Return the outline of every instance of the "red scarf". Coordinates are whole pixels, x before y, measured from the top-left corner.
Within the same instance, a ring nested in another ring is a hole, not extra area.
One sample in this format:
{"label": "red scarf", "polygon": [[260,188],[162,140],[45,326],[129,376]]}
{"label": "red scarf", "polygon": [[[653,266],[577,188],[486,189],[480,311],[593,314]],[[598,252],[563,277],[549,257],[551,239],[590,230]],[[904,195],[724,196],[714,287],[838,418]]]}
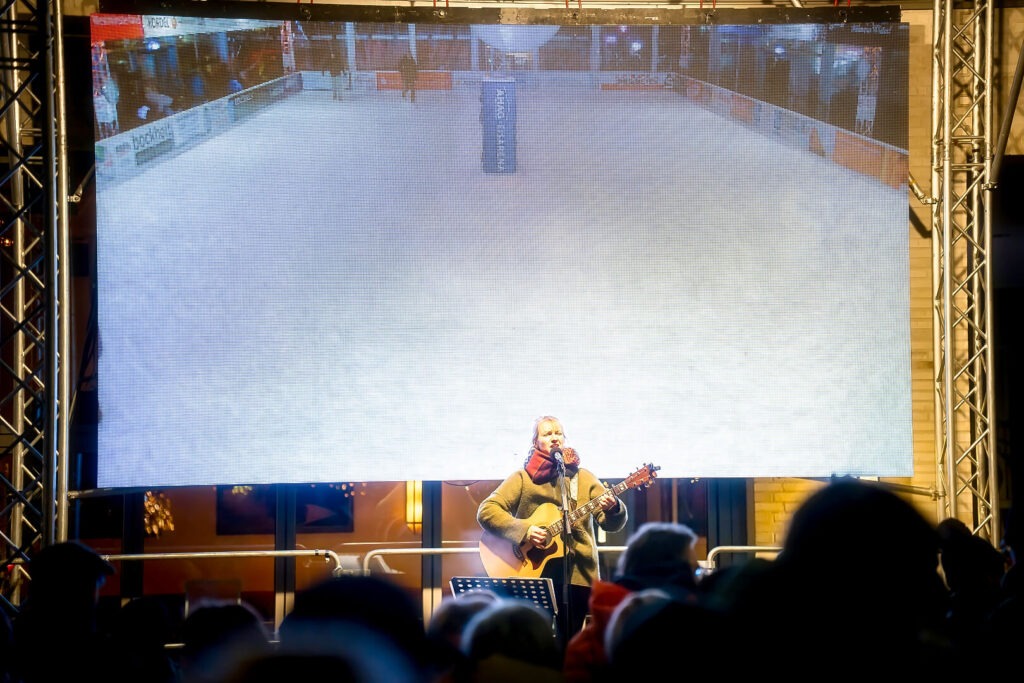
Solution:
{"label": "red scarf", "polygon": [[[524,468],[534,483],[540,484],[555,480],[558,475],[557,465],[551,455],[533,448],[524,464]],[[580,460],[576,451],[568,446],[562,449],[566,473],[570,477],[574,475],[578,469]]]}

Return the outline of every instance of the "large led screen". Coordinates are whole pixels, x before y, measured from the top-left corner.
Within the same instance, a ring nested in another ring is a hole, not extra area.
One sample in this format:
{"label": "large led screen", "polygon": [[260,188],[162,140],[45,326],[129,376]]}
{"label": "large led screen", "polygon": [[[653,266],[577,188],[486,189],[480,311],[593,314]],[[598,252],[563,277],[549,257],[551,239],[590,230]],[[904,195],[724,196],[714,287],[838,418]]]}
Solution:
{"label": "large led screen", "polygon": [[648,462],[664,477],[911,476],[912,458],[908,292],[907,25],[895,22],[701,24],[645,21],[641,10],[627,23],[366,21],[99,14],[91,16],[97,195],[98,485],[112,487],[341,481],[501,479],[523,463],[537,416],[558,415],[586,468],[615,481]]}

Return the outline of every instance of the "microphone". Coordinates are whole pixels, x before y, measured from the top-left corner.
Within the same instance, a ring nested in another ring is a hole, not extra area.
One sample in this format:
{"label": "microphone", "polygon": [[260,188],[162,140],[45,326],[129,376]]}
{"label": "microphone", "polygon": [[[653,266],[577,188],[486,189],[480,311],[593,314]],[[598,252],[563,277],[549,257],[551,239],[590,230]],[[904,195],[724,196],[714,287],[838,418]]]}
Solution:
{"label": "microphone", "polygon": [[564,461],[562,452],[559,446],[555,446],[551,451],[551,455],[559,469],[564,469]]}

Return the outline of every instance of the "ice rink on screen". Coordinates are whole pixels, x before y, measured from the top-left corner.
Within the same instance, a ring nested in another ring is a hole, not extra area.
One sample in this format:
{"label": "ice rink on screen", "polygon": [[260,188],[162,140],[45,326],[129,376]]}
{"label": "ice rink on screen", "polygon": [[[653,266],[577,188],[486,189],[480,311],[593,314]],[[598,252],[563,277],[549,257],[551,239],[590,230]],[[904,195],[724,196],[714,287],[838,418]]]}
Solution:
{"label": "ice rink on screen", "polygon": [[501,478],[525,456],[533,418],[548,412],[563,418],[569,438],[597,474],[619,480],[643,462],[655,461],[664,476],[812,476],[910,473],[907,193],[832,163],[819,155],[773,142],[754,130],[695,105],[673,91],[615,92],[563,87],[533,72],[516,84],[516,173],[483,173],[480,85],[417,93],[415,105],[395,91],[349,90],[336,102],[328,90],[305,90],[113,187],[99,186],[100,449],[111,454],[100,485],[236,482],[239,462],[253,463],[251,482]]}

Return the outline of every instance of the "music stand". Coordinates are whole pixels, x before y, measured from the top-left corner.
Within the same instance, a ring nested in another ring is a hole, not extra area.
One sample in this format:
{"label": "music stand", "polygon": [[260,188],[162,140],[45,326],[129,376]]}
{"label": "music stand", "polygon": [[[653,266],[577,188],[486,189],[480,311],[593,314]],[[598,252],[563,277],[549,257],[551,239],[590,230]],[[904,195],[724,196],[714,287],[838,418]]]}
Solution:
{"label": "music stand", "polygon": [[453,596],[458,598],[477,589],[488,589],[501,596],[529,600],[552,615],[553,622],[558,613],[557,602],[555,596],[553,579],[547,578],[501,578],[479,577],[452,577],[450,585]]}

